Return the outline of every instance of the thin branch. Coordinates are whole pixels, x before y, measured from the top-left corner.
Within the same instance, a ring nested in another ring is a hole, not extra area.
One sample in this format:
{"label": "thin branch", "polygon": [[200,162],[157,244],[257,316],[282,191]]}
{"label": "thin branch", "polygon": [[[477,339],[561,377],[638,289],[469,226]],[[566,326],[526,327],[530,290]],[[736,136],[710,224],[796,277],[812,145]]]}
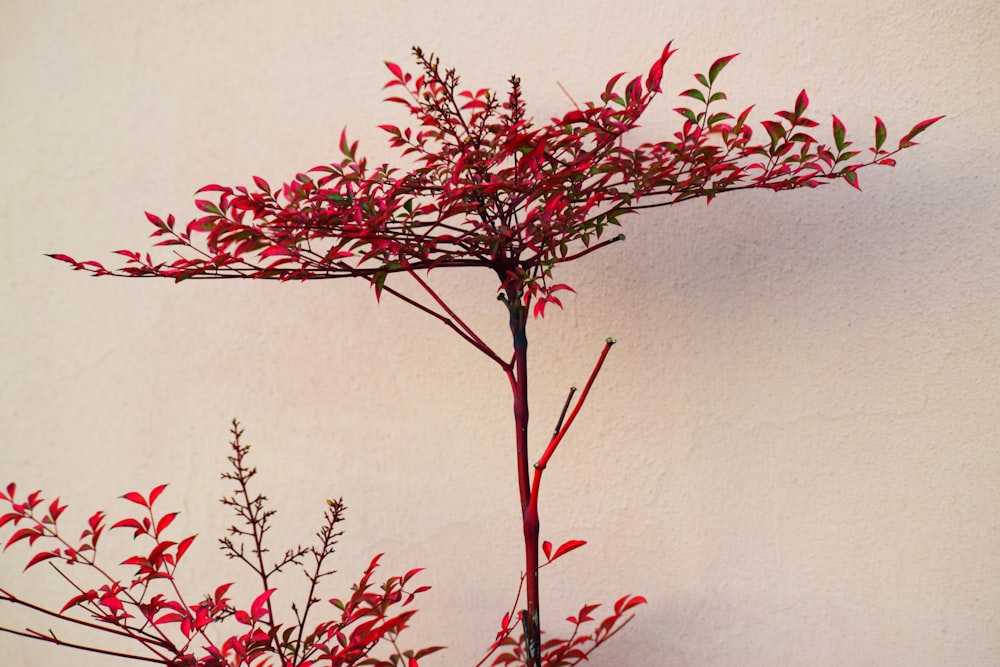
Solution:
{"label": "thin branch", "polygon": [[572,399],[577,390],[576,386],[572,386],[568,394],[553,432],[553,437],[556,437],[561,429]]}
{"label": "thin branch", "polygon": [[110,625],[102,625],[56,612],[36,604],[28,602],[17,597],[5,590],[0,589],[0,601],[6,601],[29,609],[38,613],[93,630],[119,636],[138,641],[155,653],[150,644],[157,646],[163,649],[171,650],[173,647],[166,638],[160,639],[139,630],[141,637],[127,630],[123,630]]}
{"label": "thin branch", "polygon": [[463,336],[482,352],[499,363],[503,366],[503,363],[495,353],[475,332],[470,326],[466,324],[428,284],[413,270],[407,270],[410,275],[435,301],[447,314],[451,318],[449,321],[456,327],[461,329],[466,335]]}
{"label": "thin branch", "polygon": [[62,640],[53,635],[45,635],[33,632],[26,632],[14,630],[6,627],[0,626],[0,631],[27,638],[55,644],[60,646],[100,654],[123,658],[133,660],[165,665],[170,664],[164,659],[147,657],[74,643]]}
{"label": "thin branch", "polygon": [[486,344],[470,336],[452,320],[410,297],[387,285],[383,284],[382,291],[386,292],[421,311],[426,313],[437,319],[457,333],[461,338],[494,361],[506,371],[511,367],[511,363],[503,360]]}
{"label": "thin branch", "polygon": [[541,478],[544,470],[562,439],[571,426],[583,405],[596,378],[611,348],[617,342],[612,338],[608,338],[599,358],[572,411],[566,420],[553,436],[540,459],[535,465],[535,469],[531,493],[531,502],[537,504]]}

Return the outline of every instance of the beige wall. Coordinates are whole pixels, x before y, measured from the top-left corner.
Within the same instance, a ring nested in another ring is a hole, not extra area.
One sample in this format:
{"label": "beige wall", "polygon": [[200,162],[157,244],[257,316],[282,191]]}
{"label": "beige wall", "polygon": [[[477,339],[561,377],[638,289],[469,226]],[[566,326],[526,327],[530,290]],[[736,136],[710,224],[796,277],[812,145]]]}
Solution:
{"label": "beige wall", "polygon": [[[532,329],[534,438],[550,431],[568,385],[582,382],[607,335],[619,340],[584,414],[547,474],[542,500],[544,539],[586,538],[591,544],[544,574],[544,618],[555,622],[585,603],[640,592],[650,599],[630,628],[591,661],[595,665],[983,666],[1000,664],[1000,307],[997,94],[1000,15],[992,2],[588,2],[559,3],[377,2],[7,2],[0,3],[0,288],[4,342],[0,349],[0,477],[61,494],[82,522],[86,508],[119,508],[118,494],[171,481],[164,503],[184,510],[182,529],[202,535],[191,562],[196,591],[235,576],[212,542],[227,520],[218,504],[229,419],[241,418],[280,522],[275,538],[308,540],[328,495],[344,495],[351,510],[338,566],[342,587],[375,552],[385,551],[387,572],[423,565],[429,592],[409,639],[452,647],[430,665],[472,665],[489,642],[518,582],[519,535],[508,388],[500,371],[436,323],[390,301],[378,306],[364,285],[89,280],[42,258],[54,250],[110,260],[109,250],[146,244],[143,210],[192,216],[192,191],[207,182],[240,183],[256,173],[276,182],[335,156],[343,124],[376,161],[391,157],[375,124],[402,119],[382,99],[383,59],[407,62],[411,43],[436,51],[474,86],[502,87],[511,72],[522,75],[531,110],[542,120],[567,108],[559,83],[579,99],[596,95],[617,70],[644,71],[671,37],[680,50],[668,70],[665,89],[680,91],[717,56],[740,51],[721,79],[735,106],[755,102],[762,114],[788,105],[805,85],[818,117],[836,113],[865,141],[877,112],[896,137],[925,116],[948,114],[895,169],[862,174],[862,194],[842,185],[802,193],[737,195],[629,220],[628,242],[563,272],[579,294]],[[503,345],[504,317],[487,276],[438,276],[451,298],[491,339]],[[114,665],[1,636],[4,665]],[[0,584],[25,593],[55,595],[34,577],[19,578],[21,552],[0,559]],[[667,98],[646,125],[668,132],[676,121]]]}

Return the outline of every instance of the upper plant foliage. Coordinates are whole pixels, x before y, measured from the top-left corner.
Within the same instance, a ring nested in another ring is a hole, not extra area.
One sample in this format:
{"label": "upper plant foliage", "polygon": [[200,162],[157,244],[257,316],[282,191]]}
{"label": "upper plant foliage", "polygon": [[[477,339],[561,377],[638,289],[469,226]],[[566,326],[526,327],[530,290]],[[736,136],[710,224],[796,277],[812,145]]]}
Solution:
{"label": "upper plant foliage", "polygon": [[705,74],[695,74],[696,86],[682,92],[681,127],[670,138],[631,147],[624,140],[661,90],[662,70],[674,51],[669,43],[647,73],[623,83],[623,73],[610,78],[598,101],[584,103],[543,125],[528,117],[517,76],[503,97],[488,89],[462,90],[455,70],[441,68],[438,58],[413,48],[420,74],[412,75],[393,63],[385,63],[393,76],[385,86],[401,90],[387,101],[403,105],[414,119],[411,127],[380,126],[409,162],[406,168],[370,165],[343,133],[340,139],[341,161],[311,169],[278,189],[256,176],[252,187],[211,184],[198,190],[213,197],[194,202],[203,215],[178,228],[173,214],[164,219],[147,212],[158,246],[174,246],[177,256],[164,261],[134,250],[117,251],[128,259],[122,268],[109,270],[100,263],[58,255],[51,256],[98,275],[159,276],[182,280],[192,278],[265,278],[278,280],[359,277],[371,281],[378,296],[384,290],[400,294],[385,283],[389,274],[424,271],[440,267],[483,267],[497,274],[502,298],[541,316],[547,303],[560,305],[555,293],[569,287],[553,282],[554,265],[577,259],[624,237],[604,235],[625,213],[750,188],[777,190],[816,186],[839,178],[858,188],[858,168],[874,164],[893,166],[893,156],[940,117],[920,121],[889,151],[885,124],[876,116],[873,144],[864,155],[847,140],[843,123],[833,116],[833,143],[822,143],[811,134],[819,124],[806,115],[809,99],[803,90],[790,108],[761,123],[757,134],[748,122],[752,106],[734,114],[719,108],[727,96],[716,88],[717,77],[737,54],[716,59]]}

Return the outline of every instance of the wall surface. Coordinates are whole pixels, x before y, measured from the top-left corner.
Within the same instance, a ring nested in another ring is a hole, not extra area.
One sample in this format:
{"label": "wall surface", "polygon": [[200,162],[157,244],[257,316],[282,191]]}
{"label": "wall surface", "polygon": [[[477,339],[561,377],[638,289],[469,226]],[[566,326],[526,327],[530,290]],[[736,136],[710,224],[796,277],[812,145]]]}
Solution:
{"label": "wall surface", "polygon": [[[243,575],[213,547],[228,521],[219,505],[229,420],[240,418],[276,516],[275,544],[310,539],[327,497],[344,495],[350,510],[334,583],[343,589],[379,551],[387,574],[420,565],[433,589],[423,597],[408,644],[447,644],[427,665],[475,665],[517,589],[520,547],[509,389],[502,372],[438,323],[388,299],[379,306],[364,284],[90,280],[42,256],[53,251],[114,262],[110,249],[147,247],[144,210],[193,218],[192,192],[206,183],[244,183],[257,174],[275,183],[334,158],[344,125],[376,163],[393,158],[376,124],[404,120],[383,99],[384,59],[406,63],[413,43],[435,51],[473,87],[503,88],[511,72],[521,75],[530,109],[540,120],[564,112],[573,98],[595,98],[616,71],[644,72],[670,38],[680,50],[668,67],[664,89],[679,93],[717,56],[739,52],[720,80],[736,108],[755,103],[759,121],[808,88],[815,118],[837,116],[865,143],[877,112],[895,138],[923,117],[947,114],[894,169],[865,170],[860,193],[843,184],[804,192],[738,194],[634,217],[626,222],[627,242],[565,269],[561,278],[578,289],[563,310],[531,324],[533,438],[538,444],[552,427],[568,386],[583,382],[607,335],[619,339],[580,419],[547,473],[541,506],[543,539],[588,539],[589,545],[543,573],[544,618],[553,625],[586,603],[639,592],[649,599],[627,630],[591,658],[593,666],[983,666],[1000,664],[1000,198],[998,183],[1000,15],[994,2],[578,2],[45,2],[0,2],[0,375],[0,479],[63,496],[74,527],[95,509],[123,510],[118,494],[171,482],[162,503],[182,510],[177,532],[201,534],[187,575],[196,591]],[[443,292],[493,343],[505,346],[505,316],[488,275],[441,275]],[[5,666],[128,664],[3,635],[0,648]],[[51,601],[69,596],[42,568],[21,577],[24,549],[0,557],[0,587]],[[678,121],[669,95],[652,111],[643,137],[672,132]],[[28,622],[10,606],[0,606],[0,625]]]}

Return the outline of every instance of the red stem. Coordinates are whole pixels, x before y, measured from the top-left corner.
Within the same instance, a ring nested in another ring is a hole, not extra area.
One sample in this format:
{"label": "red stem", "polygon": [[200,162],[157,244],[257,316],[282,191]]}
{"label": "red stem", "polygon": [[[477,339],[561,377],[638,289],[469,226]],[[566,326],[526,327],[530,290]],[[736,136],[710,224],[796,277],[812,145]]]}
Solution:
{"label": "red stem", "polygon": [[611,348],[617,342],[612,338],[608,338],[599,358],[592,372],[571,413],[551,439],[542,456],[534,467],[534,476],[530,496],[531,504],[536,505],[536,512],[541,479],[543,472],[564,436],[574,421],[588,395],[591,388]]}

